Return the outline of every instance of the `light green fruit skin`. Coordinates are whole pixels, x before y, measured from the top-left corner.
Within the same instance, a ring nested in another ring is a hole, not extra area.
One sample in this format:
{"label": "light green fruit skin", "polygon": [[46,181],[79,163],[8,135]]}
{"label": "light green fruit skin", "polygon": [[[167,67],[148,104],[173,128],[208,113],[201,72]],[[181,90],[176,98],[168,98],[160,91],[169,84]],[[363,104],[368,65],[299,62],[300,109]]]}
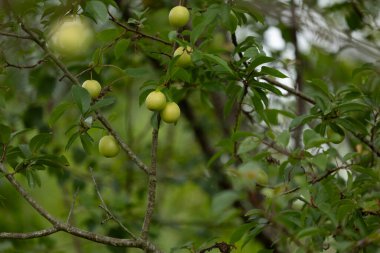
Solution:
{"label": "light green fruit skin", "polygon": [[87,81],[83,82],[82,87],[88,91],[90,95],[93,99],[97,98],[100,95],[101,91],[101,86],[99,82],[95,80],[85,80]]}
{"label": "light green fruit skin", "polygon": [[177,6],[173,8],[172,8],[170,12],[169,13],[169,23],[174,27],[179,28],[185,26],[188,22],[190,18],[190,14],[187,8],[182,6]]}
{"label": "light green fruit skin", "polygon": [[167,123],[176,123],[178,120],[180,116],[180,109],[178,105],[174,102],[170,102],[166,104],[165,108],[161,111],[160,115],[163,121]]}
{"label": "light green fruit skin", "polygon": [[153,91],[146,97],[145,104],[147,108],[148,109],[154,111],[160,111],[164,109],[166,104],[166,98],[164,94],[162,92],[158,91]]}
{"label": "light green fruit skin", "polygon": [[86,53],[92,43],[93,39],[93,30],[85,19],[80,16],[72,16],[64,19],[58,24],[54,26],[53,32],[50,43],[55,51],[62,55],[70,57],[76,57],[82,55]]}
{"label": "light green fruit skin", "polygon": [[176,62],[176,66],[177,65],[181,67],[187,67],[191,65],[192,63],[191,56],[192,48],[190,47],[186,47],[186,51],[184,47],[178,47],[175,51],[173,55],[174,57],[179,56],[179,57]]}
{"label": "light green fruit skin", "polygon": [[99,147],[99,153],[105,157],[109,158],[114,157],[119,153],[120,149],[120,148],[113,136],[109,135],[105,136],[104,136],[100,139],[98,149]]}

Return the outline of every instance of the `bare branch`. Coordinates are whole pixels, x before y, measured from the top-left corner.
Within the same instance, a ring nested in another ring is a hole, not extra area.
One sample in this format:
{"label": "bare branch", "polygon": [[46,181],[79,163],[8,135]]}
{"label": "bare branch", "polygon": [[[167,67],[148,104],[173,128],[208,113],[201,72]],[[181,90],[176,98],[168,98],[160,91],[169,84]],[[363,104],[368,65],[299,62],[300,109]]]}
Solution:
{"label": "bare branch", "polygon": [[0,238],[3,239],[31,239],[40,237],[44,237],[60,231],[58,228],[54,227],[46,229],[32,232],[24,233],[16,233],[4,232],[0,232]]}
{"label": "bare branch", "polygon": [[[152,134],[151,160],[151,167],[149,171],[148,194],[148,202],[141,233],[141,238],[146,241],[148,237],[149,227],[152,219],[155,206],[156,190],[157,176],[156,178],[157,158],[158,137],[159,129],[159,125],[158,127],[153,129]],[[160,118],[157,119],[160,121]]]}
{"label": "bare branch", "polygon": [[66,222],[66,223],[70,223],[70,219],[71,220],[75,205],[77,197],[79,192],[79,188],[78,187],[75,193],[74,192],[73,198],[70,209]]}

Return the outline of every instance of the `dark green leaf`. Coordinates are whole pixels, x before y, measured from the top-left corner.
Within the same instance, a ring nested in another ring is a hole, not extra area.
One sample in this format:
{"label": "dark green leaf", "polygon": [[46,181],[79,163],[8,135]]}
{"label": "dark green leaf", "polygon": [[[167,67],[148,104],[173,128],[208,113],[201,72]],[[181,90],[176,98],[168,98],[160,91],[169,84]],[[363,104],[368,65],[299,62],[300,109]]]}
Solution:
{"label": "dark green leaf", "polygon": [[86,4],[86,6],[85,11],[93,18],[98,21],[102,23],[106,22],[108,18],[108,13],[106,5],[103,2],[99,1],[88,1]]}
{"label": "dark green leaf", "polygon": [[269,75],[274,77],[283,78],[287,78],[287,76],[278,70],[276,69],[264,66],[260,69],[262,70],[259,72],[262,76],[263,74],[265,75]]}
{"label": "dark green leaf", "polygon": [[106,97],[104,98],[99,100],[93,105],[91,106],[92,110],[95,110],[106,107],[113,105],[116,101],[116,98],[114,97]]}
{"label": "dark green leaf", "polygon": [[32,138],[29,144],[30,150],[34,153],[41,149],[42,147],[51,142],[52,138],[52,134],[50,133],[42,133],[37,135]]}
{"label": "dark green leaf", "polygon": [[0,124],[0,143],[4,143],[4,144],[8,143],[9,139],[10,141],[11,135],[11,131],[10,127],[6,126],[7,125]]}
{"label": "dark green leaf", "polygon": [[50,115],[49,120],[49,125],[52,126],[64,113],[65,112],[74,104],[68,102],[64,102],[55,107]]}
{"label": "dark green leaf", "polygon": [[83,88],[79,86],[74,85],[71,90],[74,100],[76,103],[82,114],[86,113],[89,110],[91,102],[91,97],[89,93]]}
{"label": "dark green leaf", "polygon": [[120,39],[116,44],[114,48],[114,54],[116,59],[119,59],[122,55],[126,55],[127,54],[127,50],[129,45],[131,41],[130,39]]}

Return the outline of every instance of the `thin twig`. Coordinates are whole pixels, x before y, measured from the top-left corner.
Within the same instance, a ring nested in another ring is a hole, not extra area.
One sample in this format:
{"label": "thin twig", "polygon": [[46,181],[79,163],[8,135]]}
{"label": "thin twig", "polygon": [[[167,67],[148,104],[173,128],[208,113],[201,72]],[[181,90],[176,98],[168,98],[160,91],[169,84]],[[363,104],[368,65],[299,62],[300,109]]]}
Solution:
{"label": "thin twig", "polygon": [[15,38],[20,39],[32,40],[32,37],[28,36],[24,36],[20,35],[7,32],[1,32],[0,30],[0,35],[4,36],[11,37]]}
{"label": "thin twig", "polygon": [[144,33],[137,30],[131,28],[124,24],[120,22],[109,12],[108,13],[110,17],[110,20],[127,31],[140,35],[142,37],[150,39],[161,43],[170,46],[172,46],[172,43],[166,41],[160,38],[147,34]]}
{"label": "thin twig", "polygon": [[98,185],[94,176],[92,167],[89,168],[94,185],[96,191],[99,199],[101,201],[101,205],[100,207],[106,212],[110,219],[111,218],[113,220],[129,234],[132,238],[136,239],[136,236],[120,221],[110,210],[106,204],[100,192]]}
{"label": "thin twig", "polygon": [[66,223],[70,223],[71,218],[74,210],[77,197],[79,192],[79,188],[77,188],[73,196],[73,200],[71,204],[70,210],[67,218]]}
{"label": "thin twig", "polygon": [[4,232],[0,232],[0,238],[3,239],[31,239],[40,237],[44,237],[50,235],[59,231],[59,229],[55,227],[54,227],[46,229],[32,232],[24,233],[18,233]]}
{"label": "thin twig", "polygon": [[[353,165],[349,164],[351,165],[346,165],[334,168],[327,171],[321,176],[315,179],[309,180],[308,183],[313,185],[325,179],[331,175],[332,174],[342,169],[346,169]],[[300,186],[298,186],[292,189],[282,193],[282,195],[286,195],[297,191],[300,189]]]}

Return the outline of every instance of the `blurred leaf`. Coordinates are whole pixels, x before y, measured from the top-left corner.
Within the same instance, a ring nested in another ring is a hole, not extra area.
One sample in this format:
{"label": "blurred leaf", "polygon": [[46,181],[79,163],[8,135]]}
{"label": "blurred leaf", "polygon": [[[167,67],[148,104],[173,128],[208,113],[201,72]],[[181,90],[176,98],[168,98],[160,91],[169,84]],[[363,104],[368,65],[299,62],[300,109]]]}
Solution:
{"label": "blurred leaf", "polygon": [[101,23],[103,23],[107,21],[108,17],[108,13],[106,5],[103,2],[99,1],[88,1],[86,4],[86,6],[85,11],[93,18]]}
{"label": "blurred leaf", "polygon": [[64,102],[55,107],[50,115],[49,120],[49,125],[51,126],[67,111],[73,104],[68,102]]}
{"label": "blurred leaf", "polygon": [[248,231],[252,229],[255,225],[256,224],[250,223],[246,224],[244,224],[239,226],[232,234],[230,238],[230,244],[234,244],[240,240],[244,235],[248,233]]}
{"label": "blurred leaf", "polygon": [[113,105],[114,103],[115,105],[116,99],[115,97],[106,97],[104,98],[103,98],[99,100],[95,103],[93,104],[91,108],[92,110],[96,110]]}
{"label": "blurred leaf", "polygon": [[239,199],[239,194],[234,191],[230,190],[231,191],[225,191],[221,192],[214,196],[214,197],[212,201],[212,207],[213,213],[217,214],[221,214],[223,212],[227,209],[231,207],[234,202]]}
{"label": "blurred leaf", "polygon": [[126,55],[127,54],[127,50],[131,41],[130,39],[120,39],[116,44],[114,48],[114,54],[116,59],[119,59],[122,55]]}
{"label": "blurred leaf", "polygon": [[7,143],[8,143],[11,137],[11,131],[10,127],[6,126],[7,125],[0,124],[0,143],[6,144]]}
{"label": "blurred leaf", "polygon": [[74,100],[76,103],[82,114],[86,113],[89,110],[91,102],[91,98],[89,93],[83,88],[79,86],[74,85],[71,89]]}
{"label": "blurred leaf", "polygon": [[234,73],[228,65],[226,61],[219,57],[215,55],[209,54],[203,54],[203,57],[221,66],[225,71],[233,76],[234,76]]}
{"label": "blurred leaf", "polygon": [[52,134],[50,133],[42,133],[35,136],[30,140],[29,144],[30,150],[34,153],[38,151],[40,149],[47,144],[51,142],[52,138]]}
{"label": "blurred leaf", "polygon": [[306,149],[308,149],[314,147],[318,147],[323,144],[327,142],[327,140],[311,129],[306,129],[303,133],[303,141]]}

